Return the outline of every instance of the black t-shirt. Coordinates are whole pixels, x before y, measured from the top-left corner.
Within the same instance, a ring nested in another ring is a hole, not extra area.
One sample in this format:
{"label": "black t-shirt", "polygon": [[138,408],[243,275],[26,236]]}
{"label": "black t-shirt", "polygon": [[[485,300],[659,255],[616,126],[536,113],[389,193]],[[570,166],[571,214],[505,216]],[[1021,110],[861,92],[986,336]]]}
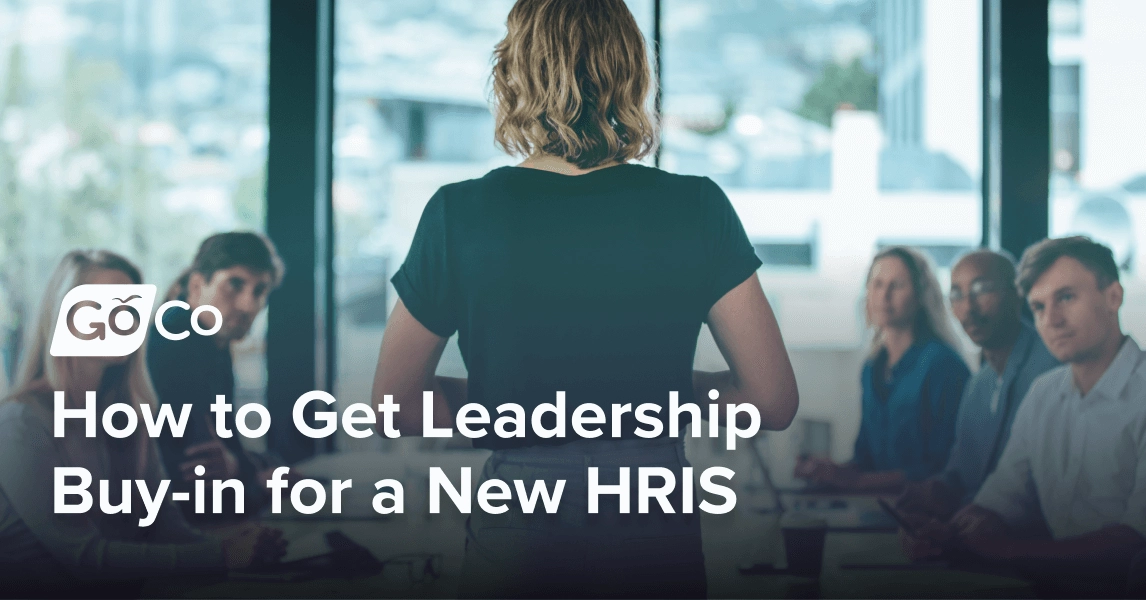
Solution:
{"label": "black t-shirt", "polygon": [[[173,437],[169,428],[165,427],[161,436],[156,440],[167,475],[172,480],[171,492],[193,492],[193,484],[184,480],[179,466],[190,459],[183,454],[188,447],[213,440],[216,416],[209,408],[215,401],[216,395],[224,395],[229,403],[236,406],[235,387],[231,353],[228,347],[220,348],[211,337],[201,336],[190,328],[190,311],[175,309],[164,313],[163,325],[170,332],[189,332],[187,339],[170,340],[160,336],[153,323],[148,337],[147,360],[149,372],[160,404],[171,404],[174,417],[179,417],[184,404],[192,405],[186,429],[182,438]],[[235,414],[233,410],[225,415],[225,423],[233,437],[222,439],[223,444],[236,458],[246,494],[244,514],[256,513],[264,499],[263,488],[256,475],[256,468],[243,448],[240,435],[235,430]],[[200,520],[211,515],[195,515],[193,502],[180,504],[189,520]],[[229,491],[224,497],[224,515],[231,515],[232,497]]]}
{"label": "black t-shirt", "polygon": [[[533,437],[502,439],[487,425],[487,436],[473,440],[476,447],[494,449],[567,442],[577,438],[570,421],[572,410],[582,403],[597,403],[609,420],[601,439],[610,439],[612,403],[655,403],[667,408],[670,390],[679,392],[680,403],[692,401],[692,369],[699,330],[713,304],[762,265],[725,193],[709,178],[677,175],[631,163],[572,176],[522,167],[501,167],[479,179],[442,186],[425,207],[406,260],[391,280],[408,310],[425,327],[443,338],[458,332],[458,344],[468,371],[468,401],[483,404],[496,421],[498,405],[513,402],[527,409],[527,420],[536,405],[555,402],[558,390],[566,393],[566,438]],[[629,412],[622,422],[623,437],[631,437],[638,424]],[[667,426],[667,410],[658,415]]]}

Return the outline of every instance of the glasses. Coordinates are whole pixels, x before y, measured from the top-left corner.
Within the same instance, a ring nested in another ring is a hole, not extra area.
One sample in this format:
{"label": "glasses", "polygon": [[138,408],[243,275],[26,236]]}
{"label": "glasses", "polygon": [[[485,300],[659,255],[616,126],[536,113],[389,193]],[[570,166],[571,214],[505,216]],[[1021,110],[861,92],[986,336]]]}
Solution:
{"label": "glasses", "polygon": [[975,280],[969,286],[966,294],[960,289],[953,286],[948,296],[951,304],[955,304],[964,300],[974,301],[979,297],[984,295],[996,293],[1002,290],[1004,286],[998,282],[987,280]]}
{"label": "glasses", "polygon": [[390,557],[382,561],[382,577],[388,581],[407,582],[411,584],[416,584],[437,579],[441,575],[443,558],[441,554],[403,554]]}

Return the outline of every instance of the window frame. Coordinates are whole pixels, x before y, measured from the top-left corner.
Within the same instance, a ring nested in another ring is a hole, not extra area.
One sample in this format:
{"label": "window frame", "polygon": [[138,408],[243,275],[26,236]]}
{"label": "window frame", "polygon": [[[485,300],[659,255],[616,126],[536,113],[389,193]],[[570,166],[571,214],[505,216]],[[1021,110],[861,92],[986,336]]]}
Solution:
{"label": "window frame", "polygon": [[[271,0],[270,5],[267,188],[266,205],[267,231],[287,262],[288,274],[270,304],[267,336],[268,406],[274,419],[268,446],[290,461],[333,450],[333,438],[314,441],[295,432],[290,415],[295,398],[314,389],[333,390],[336,361],[336,320],[332,183],[332,145],[334,89],[335,0]],[[1020,255],[1024,248],[1049,234],[1050,121],[1049,0],[1012,1],[982,0],[983,115],[982,228],[980,245]],[[653,103],[661,111],[662,0],[653,0],[653,55],[657,83]],[[660,161],[659,149],[654,164]]]}

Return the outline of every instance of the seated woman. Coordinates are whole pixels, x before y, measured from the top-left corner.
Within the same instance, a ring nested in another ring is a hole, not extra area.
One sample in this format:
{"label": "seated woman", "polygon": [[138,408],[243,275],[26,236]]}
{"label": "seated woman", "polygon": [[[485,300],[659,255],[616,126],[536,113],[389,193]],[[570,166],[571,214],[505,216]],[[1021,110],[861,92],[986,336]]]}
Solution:
{"label": "seated woman", "polygon": [[823,487],[844,491],[893,491],[908,481],[920,481],[944,469],[953,444],[957,411],[970,372],[957,351],[959,344],[948,321],[938,283],[925,257],[916,250],[898,246],[885,249],[875,256],[867,278],[866,312],[869,323],[875,330],[871,353],[862,370],[862,419],[852,462],[840,465],[821,458],[801,459],[796,466],[796,476]]}
{"label": "seated woman", "polygon": [[[122,500],[119,481],[144,480],[152,491],[165,476],[154,443],[141,424],[131,436],[115,440],[98,427],[96,438],[85,437],[81,421],[68,422],[68,436],[53,437],[54,391],[63,391],[71,408],[81,407],[87,391],[97,391],[97,415],[110,403],[121,402],[134,406],[138,415],[141,405],[155,401],[142,349],[125,357],[53,357],[49,352],[58,309],[69,290],[83,284],[140,284],[140,270],[116,253],[97,251],[70,251],[55,270],[25,344],[25,351],[12,394],[0,401],[0,569],[8,592],[18,595],[133,595],[133,580],[176,573],[209,573],[250,566],[253,562],[278,559],[286,546],[278,531],[252,525],[222,542],[207,538],[187,526],[178,510],[167,498],[152,526],[137,525],[146,511],[138,491],[132,491],[131,513],[109,515],[95,507],[83,514],[56,514],[53,509],[54,468],[68,466],[83,467],[92,474],[92,481],[110,480],[108,503],[118,506]],[[89,584],[96,579],[101,582],[97,588]]]}

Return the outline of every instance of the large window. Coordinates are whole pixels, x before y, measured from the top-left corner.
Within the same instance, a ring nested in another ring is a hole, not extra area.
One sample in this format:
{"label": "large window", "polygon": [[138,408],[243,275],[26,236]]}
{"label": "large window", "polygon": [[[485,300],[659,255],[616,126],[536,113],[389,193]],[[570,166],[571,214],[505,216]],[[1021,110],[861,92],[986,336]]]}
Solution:
{"label": "large window", "polygon": [[[944,273],[958,253],[980,242],[981,98],[981,3],[977,0],[763,0],[732,2],[664,0],[662,57],[665,130],[661,164],[666,170],[710,176],[726,190],[765,264],[759,274],[793,355],[801,392],[801,418],[830,427],[831,447],[839,460],[848,458],[859,419],[858,375],[868,339],[862,307],[863,285],[870,259],[881,246],[906,243],[926,250]],[[724,367],[715,345],[703,339],[696,358],[700,369]],[[776,452],[791,452],[799,444],[785,442]]]}
{"label": "large window", "polygon": [[[386,318],[398,298],[389,280],[404,259],[423,209],[438,186],[483,175],[492,168],[520,162],[494,147],[488,85],[493,47],[504,35],[506,18],[513,1],[342,0],[337,4],[334,155],[335,259],[338,311],[336,396],[349,402],[368,400]],[[439,368],[439,374],[465,377],[465,368],[454,338],[447,347]],[[651,43],[652,2],[647,0],[629,3]],[[345,446],[385,444],[377,435],[365,440],[341,439]]]}
{"label": "large window", "polygon": [[[905,242],[924,248],[944,269],[958,253],[980,240],[981,95],[980,4],[977,0],[741,1],[662,0],[663,135],[662,169],[711,177],[729,193],[765,266],[760,275],[798,362],[803,361],[806,416],[832,425],[833,448],[847,449],[855,428],[850,410],[858,410],[858,370],[867,336],[861,308],[863,280],[871,256],[882,246]],[[513,160],[493,147],[487,88],[490,51],[502,34],[510,2],[485,3],[346,0],[338,4],[336,33],[335,202],[337,241],[338,355],[337,396],[350,400],[367,399],[385,320],[396,299],[388,280],[403,260],[424,204],[440,185],[475,176]],[[711,340],[701,339],[697,359],[698,368],[721,368],[719,353]],[[450,342],[439,373],[465,375],[456,344]],[[652,1],[629,3],[646,33],[652,30]],[[350,444],[386,444],[376,437]]]}
{"label": "large window", "polygon": [[[397,297],[389,279],[403,261],[424,206],[438,186],[480,176],[491,168],[510,163],[510,158],[498,152],[492,142],[493,119],[487,105],[487,86],[492,48],[504,33],[505,18],[513,2],[442,2],[374,0],[349,0],[338,3],[336,30],[335,121],[334,148],[335,263],[338,311],[336,396],[349,401],[368,401],[384,325]],[[459,377],[466,373],[455,340],[450,342],[438,372]],[[385,443],[375,435],[364,443]]]}
{"label": "large window", "polygon": [[[146,281],[165,289],[191,258],[200,240],[213,232],[234,229],[263,229],[265,187],[268,11],[266,1],[88,0],[54,1],[0,0],[0,337],[4,369],[11,374],[22,334],[36,314],[46,281],[62,254],[74,248],[107,248],[124,254],[142,267]],[[239,402],[261,399],[265,376],[260,327],[235,350]]]}
{"label": "large window", "polygon": [[1146,177],[1146,88],[1139,82],[1146,69],[1146,40],[1141,33],[1146,24],[1146,4],[1135,0],[1052,0],[1050,20],[1068,21],[1069,27],[1052,27],[1050,36],[1052,137],[1051,234],[1055,236],[1078,233],[1087,235],[1110,246],[1123,273],[1122,279],[1127,292],[1122,311],[1123,326],[1141,341],[1146,335]]}

